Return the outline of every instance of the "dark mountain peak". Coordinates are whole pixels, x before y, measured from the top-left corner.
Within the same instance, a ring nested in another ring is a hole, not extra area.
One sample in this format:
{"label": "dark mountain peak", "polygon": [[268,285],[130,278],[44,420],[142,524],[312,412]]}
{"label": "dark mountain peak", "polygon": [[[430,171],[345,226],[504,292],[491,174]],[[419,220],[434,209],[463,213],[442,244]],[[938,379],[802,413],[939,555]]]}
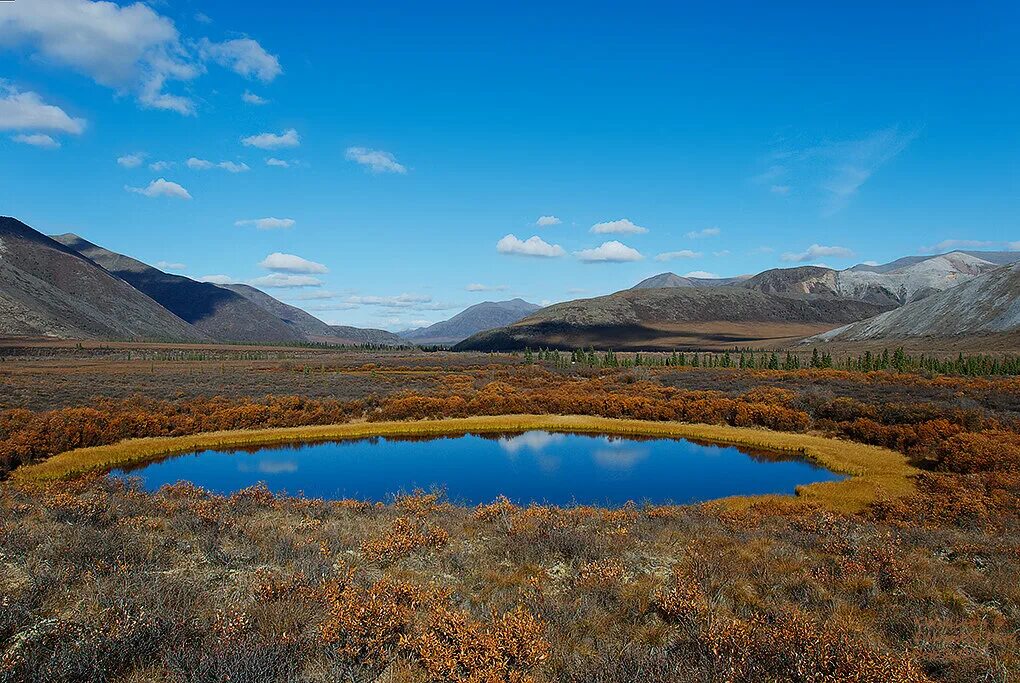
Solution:
{"label": "dark mountain peak", "polygon": [[542,308],[518,297],[511,300],[479,303],[469,307],[448,320],[425,327],[401,333],[401,337],[417,344],[453,344],[480,332],[510,324]]}

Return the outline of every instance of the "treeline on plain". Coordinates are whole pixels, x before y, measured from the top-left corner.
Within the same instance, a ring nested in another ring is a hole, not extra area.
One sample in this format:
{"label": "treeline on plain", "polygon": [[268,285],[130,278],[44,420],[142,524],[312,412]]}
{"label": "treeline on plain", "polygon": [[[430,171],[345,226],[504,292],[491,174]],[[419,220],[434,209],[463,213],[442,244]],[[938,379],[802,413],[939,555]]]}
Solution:
{"label": "treeline on plain", "polygon": [[732,351],[691,353],[673,351],[672,354],[642,354],[638,352],[622,357],[612,350],[600,353],[591,348],[587,350],[576,349],[569,353],[547,349],[534,350],[526,349],[523,353],[524,364],[541,362],[562,368],[581,366],[601,368],[656,366],[757,369],[766,370],[835,369],[857,372],[887,371],[978,376],[1020,375],[1020,356],[966,355],[959,353],[956,357],[942,358],[932,355],[907,353],[901,346],[891,352],[886,348],[880,353],[866,351],[862,354],[846,356],[836,359],[827,351],[820,352],[816,347],[808,360],[790,351],[782,355],[774,351],[759,351],[738,348]]}

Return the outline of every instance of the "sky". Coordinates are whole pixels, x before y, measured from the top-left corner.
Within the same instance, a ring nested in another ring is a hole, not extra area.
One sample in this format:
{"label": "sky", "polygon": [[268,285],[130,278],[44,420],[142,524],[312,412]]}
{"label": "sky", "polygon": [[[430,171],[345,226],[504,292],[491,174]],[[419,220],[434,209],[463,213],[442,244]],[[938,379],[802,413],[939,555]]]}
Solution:
{"label": "sky", "polygon": [[191,278],[252,284],[331,323],[400,330],[441,320],[476,302],[520,297],[541,304],[615,292],[659,272],[724,277],[808,263],[844,267],[957,248],[1020,250],[1020,3],[702,3],[290,3],[164,0],[147,4],[82,0],[0,1],[0,215],[13,215],[46,234],[74,232],[95,243]]}

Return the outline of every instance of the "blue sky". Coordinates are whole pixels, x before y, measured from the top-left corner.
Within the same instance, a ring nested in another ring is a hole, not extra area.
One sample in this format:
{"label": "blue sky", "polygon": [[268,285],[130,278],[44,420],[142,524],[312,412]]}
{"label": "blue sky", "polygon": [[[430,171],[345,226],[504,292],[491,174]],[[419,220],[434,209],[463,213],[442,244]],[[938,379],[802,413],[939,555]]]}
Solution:
{"label": "blue sky", "polygon": [[379,3],[155,2],[148,5],[70,0],[18,0],[0,4],[0,210],[48,233],[73,231],[103,246],[195,278],[217,276],[256,284],[330,322],[400,329],[442,319],[475,302],[521,296],[537,303],[610,293],[661,271],[734,275],[809,262],[841,267],[962,245],[1020,249],[1020,41],[1017,2],[990,2],[967,8],[951,3],[699,3],[680,8],[679,3]]}

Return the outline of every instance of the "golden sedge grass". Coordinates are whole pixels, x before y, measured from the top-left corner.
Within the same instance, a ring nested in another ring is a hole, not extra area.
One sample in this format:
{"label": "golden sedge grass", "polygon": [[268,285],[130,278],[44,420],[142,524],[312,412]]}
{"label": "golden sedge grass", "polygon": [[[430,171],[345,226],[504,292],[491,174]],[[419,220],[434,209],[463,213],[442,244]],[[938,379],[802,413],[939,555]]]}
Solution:
{"label": "golden sedge grass", "polygon": [[[78,449],[61,453],[39,463],[21,467],[12,473],[12,481],[22,484],[68,479],[88,473],[143,463],[166,456],[199,450],[381,436],[449,435],[469,432],[486,433],[532,430],[687,438],[799,455],[832,471],[849,476],[842,481],[809,484],[797,488],[797,500],[818,503],[839,511],[855,512],[873,501],[903,496],[913,492],[912,475],[918,471],[908,464],[904,455],[887,449],[814,435],[770,431],[752,428],[671,422],[656,422],[583,416],[533,415],[504,415],[437,420],[390,422],[369,422],[259,430],[240,430],[202,433],[188,436],[133,439],[110,445]],[[728,507],[745,507],[769,496],[727,498],[716,503]]]}

